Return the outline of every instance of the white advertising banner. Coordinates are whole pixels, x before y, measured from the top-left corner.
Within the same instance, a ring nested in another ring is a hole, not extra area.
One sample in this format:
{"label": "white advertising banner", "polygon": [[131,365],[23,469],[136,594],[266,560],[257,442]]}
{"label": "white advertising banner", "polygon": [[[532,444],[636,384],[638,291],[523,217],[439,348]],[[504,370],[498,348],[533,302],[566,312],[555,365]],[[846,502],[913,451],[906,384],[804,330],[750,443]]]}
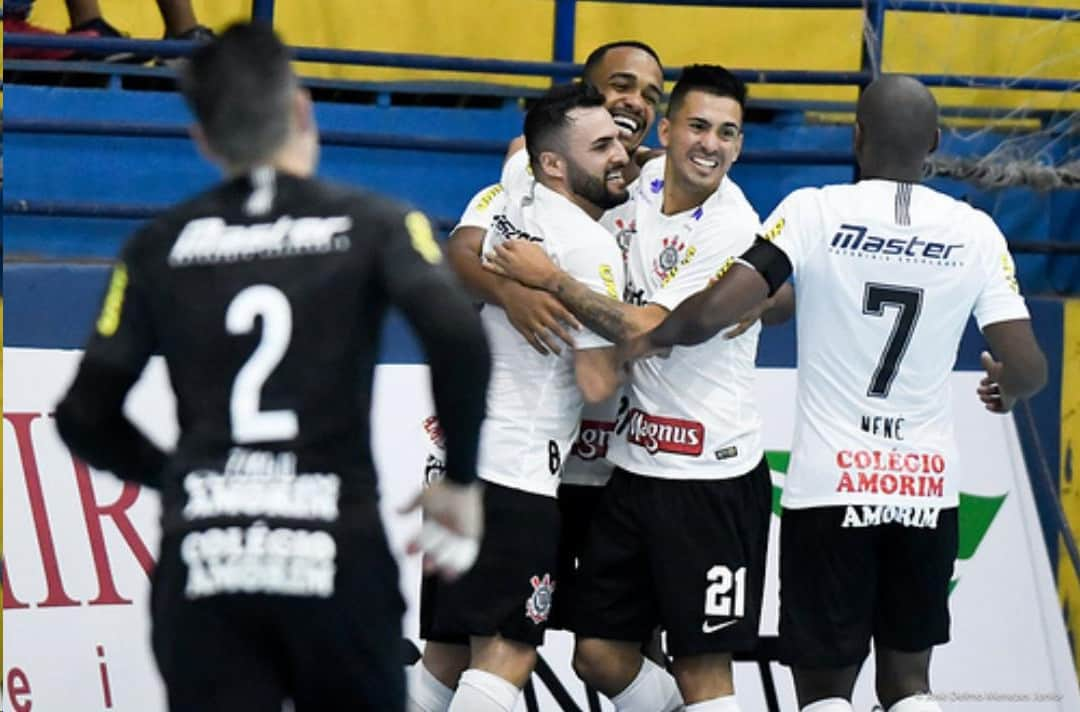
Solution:
{"label": "white advertising banner", "polygon": [[[90,471],[72,459],[58,439],[51,411],[72,377],[79,355],[76,351],[4,349],[4,607],[3,708],[15,712],[165,711],[163,690],[150,653],[147,606],[148,576],[158,546],[156,494]],[[961,484],[961,548],[951,600],[953,641],[935,651],[931,681],[945,710],[1080,711],[1080,695],[1013,420],[986,413],[974,396],[978,373],[955,373],[952,381],[964,475]],[[402,554],[405,539],[419,526],[416,518],[399,515],[395,510],[419,489],[430,442],[422,423],[431,412],[426,366],[386,365],[377,367],[372,439],[381,476],[382,506],[392,544],[402,565],[401,587],[410,606],[402,626],[406,636],[416,640],[419,561]],[[758,388],[775,486],[782,487],[792,432],[794,370],[759,370]],[[155,439],[166,445],[176,438],[173,402],[162,363],[153,362],[127,405]],[[588,709],[584,688],[569,669],[570,636],[551,632],[541,654],[564,689],[582,709]],[[767,710],[759,670],[753,662],[736,664],[736,685],[743,710]],[[762,633],[775,634],[778,613],[775,553],[780,518],[774,517]],[[782,710],[796,710],[790,674],[776,663],[771,665]],[[868,710],[874,705],[872,663],[867,664],[856,688],[855,709]],[[551,691],[533,676],[540,710],[561,710]]]}

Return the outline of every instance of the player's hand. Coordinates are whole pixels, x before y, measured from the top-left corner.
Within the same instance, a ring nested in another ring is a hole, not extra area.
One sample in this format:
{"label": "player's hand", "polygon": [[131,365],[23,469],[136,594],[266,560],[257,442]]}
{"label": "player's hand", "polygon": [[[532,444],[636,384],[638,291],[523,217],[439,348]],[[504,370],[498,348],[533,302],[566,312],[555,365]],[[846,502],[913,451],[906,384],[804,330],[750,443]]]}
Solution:
{"label": "player's hand", "polygon": [[656,356],[665,358],[669,356],[671,351],[670,347],[655,347],[649,338],[650,331],[633,337],[620,344],[616,355],[619,363],[629,365],[634,361]]}
{"label": "player's hand", "polygon": [[533,243],[522,240],[509,240],[497,245],[485,255],[486,259],[484,266],[491,271],[510,278],[531,287],[552,291],[560,271],[542,248]]}
{"label": "player's hand", "polygon": [[666,150],[663,148],[650,148],[646,146],[639,146],[635,151],[632,157],[633,162],[637,164],[637,166],[642,167],[648,162],[656,158],[666,155]]}
{"label": "player's hand", "polygon": [[424,555],[423,566],[425,573],[437,573],[447,580],[452,580],[462,575],[471,568],[478,554],[483,531],[483,515],[482,486],[478,480],[464,486],[444,479],[427,487],[411,502],[399,511],[404,514],[421,508],[425,519],[421,531],[407,546],[408,553],[413,554],[422,551]]}
{"label": "player's hand", "polygon": [[996,413],[1008,413],[1015,404],[1016,398],[1009,396],[1002,391],[998,382],[1004,366],[1001,362],[996,361],[988,351],[983,351],[980,356],[981,364],[987,375],[981,380],[977,390],[978,396],[987,410]]}
{"label": "player's hand", "polygon": [[574,343],[571,331],[581,329],[579,323],[560,301],[552,295],[544,291],[525,286],[515,281],[507,281],[501,286],[499,296],[504,310],[510,323],[533,348],[541,354],[561,354],[561,342],[573,349]]}

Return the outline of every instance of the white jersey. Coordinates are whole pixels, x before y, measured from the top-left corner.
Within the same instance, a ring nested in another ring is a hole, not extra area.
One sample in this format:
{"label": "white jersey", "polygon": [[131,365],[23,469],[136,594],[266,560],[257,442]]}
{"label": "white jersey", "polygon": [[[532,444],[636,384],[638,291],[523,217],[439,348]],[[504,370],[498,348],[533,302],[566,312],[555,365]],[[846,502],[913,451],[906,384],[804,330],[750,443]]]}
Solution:
{"label": "white jersey", "polygon": [[765,236],[786,253],[794,269],[799,355],[796,423],[792,456],[781,504],[795,508],[850,504],[937,507],[956,506],[959,462],[953,431],[950,378],[963,328],[973,311],[980,328],[998,321],[1029,318],[1005,239],[989,215],[924,186],[870,179],[857,184],[797,190],[781,202],[767,222]]}
{"label": "white jersey", "polygon": [[[580,425],[577,437],[564,461],[561,483],[580,486],[604,486],[610,477],[613,467],[606,457],[608,444],[613,430],[618,399],[617,395],[601,403],[585,405],[582,411]],[[495,199],[504,203],[506,192],[511,192],[520,195],[531,189],[533,178],[525,149],[512,155],[505,164],[502,179],[510,188]],[[483,211],[467,210],[465,215],[478,219],[484,215]],[[479,204],[483,191],[469,205]],[[625,244],[619,244],[625,259]]]}
{"label": "white jersey", "polygon": [[[760,325],[756,325],[736,339],[717,338],[693,347],[676,347],[668,358],[653,358],[635,362],[608,456],[617,465],[636,474],[671,479],[722,479],[744,475],[758,464],[763,455],[760,437],[761,423],[753,392],[755,359]],[[751,246],[761,226],[757,215],[735,183],[725,176],[718,189],[698,208],[670,216],[662,214],[664,159],[660,158],[646,163],[628,206],[610,212],[603,220],[612,232],[630,231],[625,301],[640,305],[653,302],[671,311],[684,300],[707,287],[725,265]]]}
{"label": "white jersey", "polygon": [[[578,432],[583,402],[576,380],[573,351],[565,350],[559,356],[538,354],[513,328],[502,309],[488,304],[480,313],[492,350],[492,369],[487,401],[489,410],[481,432],[478,476],[489,482],[550,497],[556,494],[563,463]],[[484,252],[506,239],[525,239],[539,243],[558,266],[590,288],[617,299],[623,290],[624,279],[619,249],[609,233],[572,202],[533,180],[515,182],[504,170],[503,186],[508,197],[505,211],[494,216],[484,244]],[[585,329],[574,334],[577,350],[611,346],[610,342]]]}

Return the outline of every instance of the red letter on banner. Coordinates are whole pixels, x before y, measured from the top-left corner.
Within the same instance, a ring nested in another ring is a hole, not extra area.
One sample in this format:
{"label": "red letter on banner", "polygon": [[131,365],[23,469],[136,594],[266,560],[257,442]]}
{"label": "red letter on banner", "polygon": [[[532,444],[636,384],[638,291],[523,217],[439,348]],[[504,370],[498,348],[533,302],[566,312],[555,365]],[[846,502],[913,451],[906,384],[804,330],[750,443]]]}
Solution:
{"label": "red letter on banner", "polygon": [[4,413],[3,417],[11,423],[14,428],[24,475],[37,541],[41,555],[47,587],[47,597],[37,605],[41,607],[59,607],[78,606],[79,602],[71,598],[64,590],[50,527],[29,425],[42,414],[36,413]]}
{"label": "red letter on banner", "polygon": [[154,566],[154,559],[139,535],[126,512],[137,501],[140,491],[137,485],[125,483],[119,497],[111,504],[102,506],[96,500],[88,467],[83,461],[73,458],[77,482],[95,569],[99,584],[99,592],[96,598],[89,601],[89,605],[131,604],[131,600],[123,598],[117,592],[103,536],[101,521],[102,517],[111,517],[120,533],[144,571],[149,578]]}

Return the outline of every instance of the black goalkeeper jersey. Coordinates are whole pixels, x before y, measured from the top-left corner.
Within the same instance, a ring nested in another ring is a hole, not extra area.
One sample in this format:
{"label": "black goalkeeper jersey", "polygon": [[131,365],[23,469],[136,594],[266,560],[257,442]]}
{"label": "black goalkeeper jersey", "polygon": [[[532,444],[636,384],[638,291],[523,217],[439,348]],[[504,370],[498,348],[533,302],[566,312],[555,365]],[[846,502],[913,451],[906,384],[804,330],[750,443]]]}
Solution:
{"label": "black goalkeeper jersey", "polygon": [[[462,482],[474,477],[478,431],[483,414],[488,361],[484,335],[469,300],[445,266],[426,217],[388,199],[264,169],[262,173],[232,179],[162,215],[139,231],[127,244],[113,272],[78,375],[57,413],[59,429],[73,451],[98,468],[162,489],[166,527],[205,517],[321,519],[332,497],[343,507],[375,496],[374,466],[370,449],[369,411],[380,328],[390,307],[401,309],[422,341],[431,366],[436,405],[447,435],[447,475]],[[154,353],[163,354],[176,398],[180,437],[173,453],[160,453],[122,414],[123,398]]]}

